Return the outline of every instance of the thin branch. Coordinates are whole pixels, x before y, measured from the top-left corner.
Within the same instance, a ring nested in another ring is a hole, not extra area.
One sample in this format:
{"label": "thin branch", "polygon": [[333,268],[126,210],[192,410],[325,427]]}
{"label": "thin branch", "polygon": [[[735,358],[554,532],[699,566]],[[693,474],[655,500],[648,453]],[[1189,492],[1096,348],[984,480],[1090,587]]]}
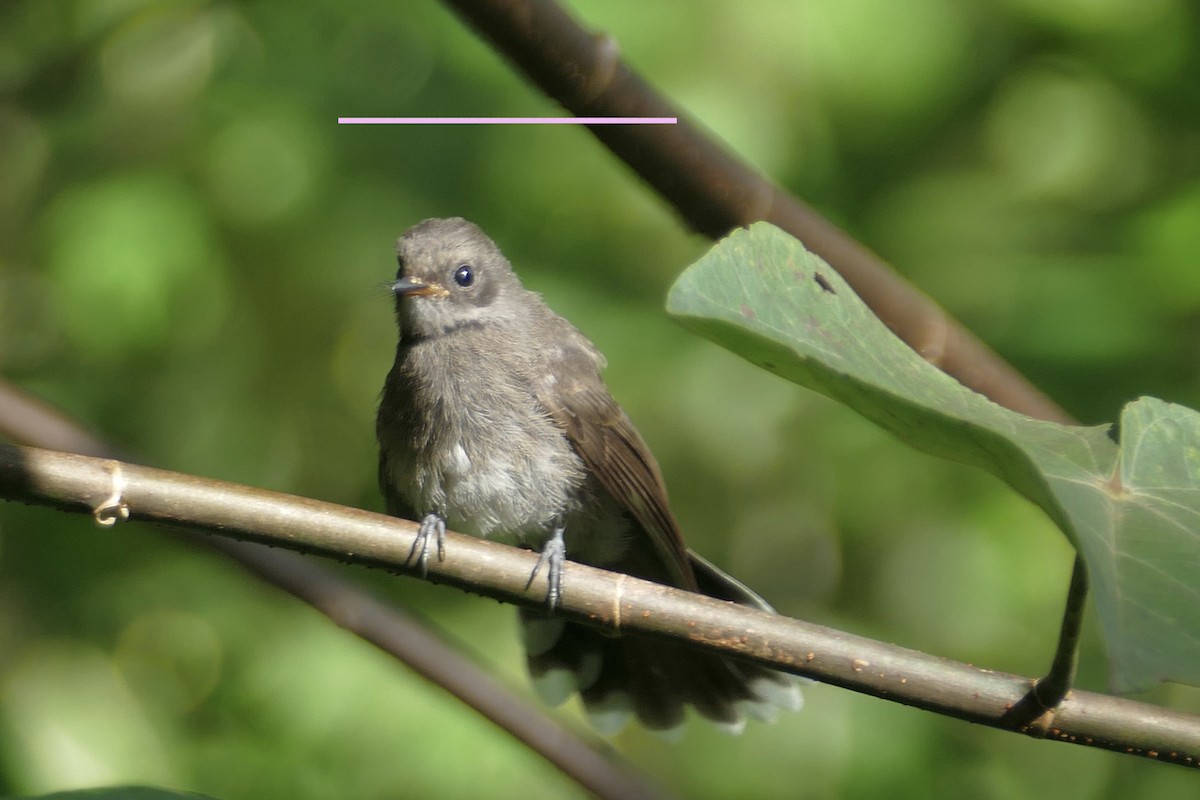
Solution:
{"label": "thin branch", "polygon": [[[444,641],[430,623],[384,603],[361,588],[340,578],[322,565],[293,552],[229,538],[209,536],[175,526],[171,531],[193,545],[220,553],[267,582],[308,604],[344,629],[377,647],[452,695],[532,749],[589,792],[606,799],[640,798],[665,800],[669,796],[604,743],[585,737],[554,720],[546,711],[505,686]],[[69,452],[114,457],[114,448],[85,430],[60,411],[0,379],[0,432],[14,441]]]}
{"label": "thin branch", "polygon": [[[1125,699],[1071,691],[1057,709],[1053,727],[1014,723],[1010,711],[1031,691],[1031,679],[986,670],[661,585],[572,563],[565,566],[562,611],[566,617],[619,634],[635,633],[675,639],[694,647],[728,654],[860,692],[993,727],[1195,767],[1200,766],[1200,718]],[[416,523],[308,499],[107,460],[11,446],[0,446],[0,496],[104,517],[122,504],[131,519],[201,530],[394,571],[413,572],[406,563],[417,531]],[[445,559],[430,564],[430,578],[508,602],[540,607],[544,601],[545,581],[526,582],[538,556],[523,550],[449,533]]]}

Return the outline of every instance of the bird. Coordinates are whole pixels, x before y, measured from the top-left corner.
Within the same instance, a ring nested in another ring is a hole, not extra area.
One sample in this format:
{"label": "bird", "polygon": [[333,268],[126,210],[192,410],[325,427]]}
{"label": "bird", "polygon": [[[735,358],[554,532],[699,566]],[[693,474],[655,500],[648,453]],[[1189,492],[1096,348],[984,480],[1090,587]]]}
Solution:
{"label": "bird", "polygon": [[617,636],[553,615],[563,592],[563,563],[568,555],[572,560],[772,612],[764,599],[687,548],[669,503],[663,477],[650,449],[603,382],[604,357],[590,340],[523,285],[499,247],[475,224],[459,217],[425,220],[408,229],[397,242],[398,275],[391,285],[399,333],[395,360],[385,381],[376,418],[380,486],[389,514],[420,521],[414,552],[423,571],[432,552],[444,554],[446,529],[539,551],[536,570],[547,569],[547,607],[518,609],[526,660],[535,689],[546,703],[557,706],[577,691],[592,724],[603,733],[618,732],[634,716],[648,730],[674,730],[684,721],[688,707],[731,733],[741,732],[749,716],[767,721],[803,705],[796,678],[760,665],[633,633]]}

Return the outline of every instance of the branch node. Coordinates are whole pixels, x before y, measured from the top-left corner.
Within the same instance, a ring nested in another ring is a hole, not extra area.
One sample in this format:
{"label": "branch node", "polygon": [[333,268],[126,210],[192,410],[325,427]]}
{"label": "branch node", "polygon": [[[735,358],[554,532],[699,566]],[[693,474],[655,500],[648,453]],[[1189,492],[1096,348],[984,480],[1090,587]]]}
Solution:
{"label": "branch node", "polygon": [[113,527],[117,522],[129,520],[130,508],[122,496],[126,486],[120,463],[111,459],[108,464],[112,484],[112,493],[92,509],[92,514],[97,524],[103,527]]}
{"label": "branch node", "polygon": [[614,78],[621,63],[619,42],[612,35],[605,33],[598,33],[593,35],[594,48],[591,55],[594,59],[591,72],[584,81],[583,103],[591,104],[611,87]]}
{"label": "branch node", "polygon": [[618,634],[621,630],[622,625],[621,610],[622,602],[627,574],[621,573],[618,578],[613,596],[613,606],[612,617],[613,631]]}
{"label": "branch node", "polygon": [[1057,714],[1057,708],[1047,708],[1044,712],[1027,723],[1023,732],[1031,737],[1040,739],[1061,737],[1061,731],[1055,726]]}
{"label": "branch node", "polygon": [[945,362],[948,351],[952,349],[951,338],[953,331],[953,324],[944,312],[939,309],[932,314],[915,337],[914,348],[923,359],[935,366],[945,370]]}

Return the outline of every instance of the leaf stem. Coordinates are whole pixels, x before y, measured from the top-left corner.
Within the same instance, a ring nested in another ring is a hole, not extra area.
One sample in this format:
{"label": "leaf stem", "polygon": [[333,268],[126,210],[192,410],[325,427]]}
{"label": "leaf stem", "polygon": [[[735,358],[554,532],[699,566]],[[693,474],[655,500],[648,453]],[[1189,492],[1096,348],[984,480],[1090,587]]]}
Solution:
{"label": "leaf stem", "polygon": [[1078,652],[1082,626],[1083,612],[1088,593],[1089,583],[1085,563],[1081,555],[1077,555],[1075,559],[1056,651],[1052,664],[1048,672],[1033,688],[1034,697],[1044,710],[1049,710],[1057,707],[1069,692],[1074,681],[1078,660]]}

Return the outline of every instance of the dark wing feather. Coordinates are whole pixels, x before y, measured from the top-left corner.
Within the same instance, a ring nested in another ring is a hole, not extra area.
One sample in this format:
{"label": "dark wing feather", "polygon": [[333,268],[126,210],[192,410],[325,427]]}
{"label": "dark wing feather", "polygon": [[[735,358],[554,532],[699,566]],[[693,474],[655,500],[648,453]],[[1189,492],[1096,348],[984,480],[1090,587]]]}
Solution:
{"label": "dark wing feather", "polygon": [[591,473],[649,536],[655,553],[677,586],[695,591],[698,587],[683,537],[669,507],[666,490],[657,464],[648,447],[627,416],[607,390],[598,372],[603,358],[571,327],[564,338],[576,347],[563,346],[561,368],[553,371],[554,380],[535,380],[537,398],[564,433]]}

